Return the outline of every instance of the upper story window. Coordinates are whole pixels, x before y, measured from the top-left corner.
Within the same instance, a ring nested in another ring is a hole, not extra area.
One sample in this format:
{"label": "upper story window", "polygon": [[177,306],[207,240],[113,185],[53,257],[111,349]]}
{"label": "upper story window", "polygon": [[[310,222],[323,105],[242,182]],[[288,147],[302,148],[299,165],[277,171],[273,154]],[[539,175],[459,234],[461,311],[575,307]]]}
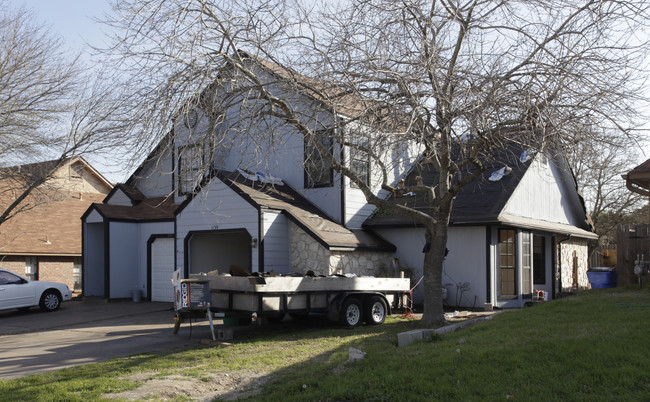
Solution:
{"label": "upper story window", "polygon": [[[316,146],[306,141],[304,148],[304,160],[305,188],[324,187],[328,187],[333,185],[333,169],[326,155],[323,155]],[[333,130],[329,130],[316,131],[316,140],[320,144],[328,151],[331,157],[333,154]]]}
{"label": "upper story window", "polygon": [[200,144],[193,144],[179,148],[178,182],[178,189],[179,195],[184,195],[193,192],[197,187],[203,178],[204,168],[206,162],[204,146]]}
{"label": "upper story window", "polygon": [[83,172],[83,166],[82,164],[77,162],[69,166],[69,175],[70,179],[79,180],[81,180]]}
{"label": "upper story window", "polygon": [[366,151],[369,146],[369,138],[362,136],[358,137],[355,137],[350,140],[351,146],[349,147],[350,151],[350,169],[355,175],[359,177],[362,182],[367,185],[370,185],[370,154]]}

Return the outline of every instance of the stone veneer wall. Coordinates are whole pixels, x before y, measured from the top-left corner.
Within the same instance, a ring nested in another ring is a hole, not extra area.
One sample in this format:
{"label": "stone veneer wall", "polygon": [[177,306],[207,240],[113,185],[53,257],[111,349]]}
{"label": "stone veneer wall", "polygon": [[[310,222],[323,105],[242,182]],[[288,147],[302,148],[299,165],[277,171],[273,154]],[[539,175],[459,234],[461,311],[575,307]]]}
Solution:
{"label": "stone veneer wall", "polygon": [[560,291],[565,292],[572,291],[573,283],[573,256],[575,251],[577,257],[578,269],[578,288],[588,288],[588,282],[587,274],[588,266],[588,239],[572,238],[561,243],[561,255],[559,261],[561,261],[561,287]]}
{"label": "stone veneer wall", "polygon": [[342,251],[331,251],[329,266],[329,274],[343,274],[352,273],[361,276],[377,276],[388,271],[392,261],[393,253],[381,252],[355,251],[344,252]]}
{"label": "stone veneer wall", "polygon": [[329,251],[291,221],[290,226],[290,238],[291,272],[304,273],[311,269],[316,275],[325,275],[353,273],[359,275],[377,276],[383,271],[385,272],[391,265],[393,253],[385,252],[351,251]]}
{"label": "stone veneer wall", "polygon": [[305,232],[292,222],[289,222],[290,252],[291,272],[301,273],[303,274],[310,270],[317,274],[321,274],[325,275],[328,273],[329,261],[329,251]]}

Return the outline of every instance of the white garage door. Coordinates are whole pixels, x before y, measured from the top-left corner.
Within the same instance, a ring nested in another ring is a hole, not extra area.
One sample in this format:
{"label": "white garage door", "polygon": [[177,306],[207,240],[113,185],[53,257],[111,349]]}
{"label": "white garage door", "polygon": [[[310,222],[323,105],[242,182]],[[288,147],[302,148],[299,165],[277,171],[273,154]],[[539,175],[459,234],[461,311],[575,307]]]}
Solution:
{"label": "white garage door", "polygon": [[151,246],[151,261],[152,279],[151,300],[161,302],[174,302],[174,294],[171,280],[174,269],[174,238],[159,238],[154,240]]}

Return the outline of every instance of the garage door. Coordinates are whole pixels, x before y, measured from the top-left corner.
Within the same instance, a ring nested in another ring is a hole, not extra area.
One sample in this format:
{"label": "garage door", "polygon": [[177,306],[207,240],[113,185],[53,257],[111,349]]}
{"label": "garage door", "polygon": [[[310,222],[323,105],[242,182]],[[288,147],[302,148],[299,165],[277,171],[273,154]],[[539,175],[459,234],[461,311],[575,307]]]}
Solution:
{"label": "garage door", "polygon": [[154,240],[151,246],[151,265],[152,279],[151,300],[162,302],[174,302],[174,294],[171,280],[174,269],[174,238],[159,238]]}

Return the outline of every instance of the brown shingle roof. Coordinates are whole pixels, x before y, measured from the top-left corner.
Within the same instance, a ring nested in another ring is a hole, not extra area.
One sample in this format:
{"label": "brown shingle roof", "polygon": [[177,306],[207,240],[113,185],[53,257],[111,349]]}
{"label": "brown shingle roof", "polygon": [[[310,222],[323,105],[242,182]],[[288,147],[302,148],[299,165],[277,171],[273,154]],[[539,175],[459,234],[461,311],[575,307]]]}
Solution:
{"label": "brown shingle roof", "polygon": [[626,185],[629,190],[642,195],[650,196],[650,158],[630,171],[626,174],[621,176],[626,181]]}
{"label": "brown shingle roof", "polygon": [[260,58],[243,51],[238,51],[243,60],[251,60],[278,78],[292,86],[296,91],[323,103],[337,113],[356,119],[369,119],[373,120],[386,118],[386,111],[382,102],[349,90],[339,83],[317,79],[298,72],[288,67],[276,63],[266,59]]}
{"label": "brown shingle roof", "polygon": [[76,193],[61,201],[56,201],[38,206],[28,211],[20,213],[0,226],[0,255],[81,255],[81,223],[80,218],[91,203],[101,201],[106,194]]}
{"label": "brown shingle roof", "polygon": [[[81,255],[81,216],[91,203],[101,201],[111,189],[112,185],[81,157],[75,157],[62,160],[54,160],[0,169],[0,207],[2,211],[21,195],[25,188],[25,184],[51,175],[50,179],[35,189],[14,211],[18,213],[0,225],[0,255]],[[91,174],[78,177],[72,180],[67,169],[76,164],[83,166],[83,171]]]}
{"label": "brown shingle roof", "polygon": [[333,221],[320,210],[288,185],[273,185],[256,182],[247,179],[237,173],[225,172],[219,172],[218,177],[242,196],[254,204],[259,206],[283,211],[293,222],[297,224],[328,248],[334,247],[394,252],[396,247],[370,232],[363,230],[351,230]]}

